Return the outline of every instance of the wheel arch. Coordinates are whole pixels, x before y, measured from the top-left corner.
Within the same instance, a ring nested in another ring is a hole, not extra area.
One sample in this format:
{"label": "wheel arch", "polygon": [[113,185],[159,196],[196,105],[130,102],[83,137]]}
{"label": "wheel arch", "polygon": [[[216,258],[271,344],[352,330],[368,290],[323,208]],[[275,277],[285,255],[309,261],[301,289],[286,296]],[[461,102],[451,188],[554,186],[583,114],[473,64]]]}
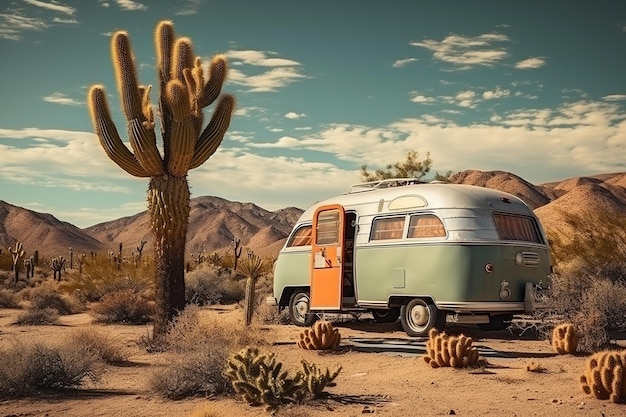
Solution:
{"label": "wheel arch", "polygon": [[284,288],[282,293],[278,302],[279,309],[287,308],[289,305],[290,299],[293,293],[300,290],[306,291],[310,292],[310,286],[292,286]]}

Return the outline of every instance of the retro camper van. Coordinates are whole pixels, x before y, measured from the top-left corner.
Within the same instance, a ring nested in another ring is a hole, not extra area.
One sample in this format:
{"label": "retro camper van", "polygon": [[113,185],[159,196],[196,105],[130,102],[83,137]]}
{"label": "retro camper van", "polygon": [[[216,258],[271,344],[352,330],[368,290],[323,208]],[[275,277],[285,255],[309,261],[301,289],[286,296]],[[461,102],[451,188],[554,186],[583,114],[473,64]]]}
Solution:
{"label": "retro camper van", "polygon": [[425,336],[433,327],[443,331],[447,321],[476,324],[485,329],[505,329],[516,313],[532,313],[538,301],[538,294],[549,286],[551,266],[548,242],[537,217],[523,201],[508,193],[476,186],[442,183],[421,183],[414,179],[391,179],[354,185],[347,193],[316,203],[305,211],[295,225],[274,266],[273,294],[267,301],[281,309],[288,308],[290,320],[296,325],[308,326],[325,313],[355,313],[369,311],[377,322],[392,322],[400,318],[404,331],[411,336]]}

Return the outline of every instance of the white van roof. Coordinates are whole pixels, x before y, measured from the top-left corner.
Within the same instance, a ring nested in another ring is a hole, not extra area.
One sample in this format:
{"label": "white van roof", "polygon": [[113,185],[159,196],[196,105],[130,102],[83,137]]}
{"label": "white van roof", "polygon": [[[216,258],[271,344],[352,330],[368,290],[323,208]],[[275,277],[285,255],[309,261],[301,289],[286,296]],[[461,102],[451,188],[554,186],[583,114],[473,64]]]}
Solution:
{"label": "white van roof", "polygon": [[493,189],[483,187],[461,184],[453,184],[441,182],[422,183],[414,179],[402,178],[358,184],[351,186],[349,192],[315,203],[302,214],[299,223],[304,221],[311,220],[314,212],[319,206],[334,204],[340,204],[346,210],[353,210],[362,215],[370,214],[413,211],[421,209],[426,210],[453,209],[482,209],[501,210],[507,212],[527,215],[532,214],[532,210],[519,198],[511,194]]}

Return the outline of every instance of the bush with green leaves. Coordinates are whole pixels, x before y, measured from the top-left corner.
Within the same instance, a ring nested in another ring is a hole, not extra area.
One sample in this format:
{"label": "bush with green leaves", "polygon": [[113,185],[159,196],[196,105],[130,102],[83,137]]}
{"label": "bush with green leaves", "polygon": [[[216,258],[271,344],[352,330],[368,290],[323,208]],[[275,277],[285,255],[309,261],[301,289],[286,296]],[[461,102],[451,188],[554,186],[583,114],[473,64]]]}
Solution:
{"label": "bush with green leaves", "polygon": [[84,346],[67,340],[57,344],[45,344],[41,342],[23,342],[18,340],[7,347],[0,348],[0,392],[0,397],[25,397],[33,395],[44,389],[62,389],[79,387],[88,381],[97,382],[103,372],[102,363],[96,355]]}

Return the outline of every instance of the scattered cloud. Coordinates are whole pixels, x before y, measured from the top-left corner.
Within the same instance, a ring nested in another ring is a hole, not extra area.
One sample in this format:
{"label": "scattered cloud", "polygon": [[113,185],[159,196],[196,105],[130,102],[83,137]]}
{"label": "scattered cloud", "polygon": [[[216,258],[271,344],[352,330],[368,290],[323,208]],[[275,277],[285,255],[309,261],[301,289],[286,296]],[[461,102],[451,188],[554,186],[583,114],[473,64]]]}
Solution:
{"label": "scattered cloud", "polygon": [[117,5],[118,5],[120,9],[127,11],[143,10],[147,10],[148,8],[149,7],[141,3],[133,1],[134,0],[114,0]]}
{"label": "scattered cloud", "polygon": [[284,129],[280,128],[267,127],[266,129],[271,132],[274,133],[279,133],[284,131]]}
{"label": "scattered cloud", "polygon": [[229,72],[228,82],[246,87],[248,92],[274,92],[298,80],[311,78],[299,71],[300,62],[287,59],[274,57],[275,53],[271,52],[248,50],[232,50],[225,53],[231,65]]}
{"label": "scattered cloud", "polygon": [[515,64],[515,68],[520,69],[535,69],[540,68],[546,65],[546,61],[544,58],[538,57],[532,57],[534,58],[529,58],[518,62]]}
{"label": "scattered cloud", "polygon": [[510,90],[506,89],[505,90],[501,89],[499,87],[492,91],[486,91],[482,93],[482,98],[486,100],[495,99],[497,99],[510,96]]}
{"label": "scattered cloud", "polygon": [[412,92],[411,95],[410,101],[413,102],[423,104],[427,104],[436,102],[436,98],[426,96],[417,92]]}
{"label": "scattered cloud", "polygon": [[190,15],[195,15],[199,12],[201,4],[202,4],[204,0],[188,0],[187,3],[180,6],[179,10],[175,12],[175,15],[185,16]]}
{"label": "scattered cloud", "polygon": [[73,19],[64,19],[56,17],[52,19],[52,22],[56,23],[65,24],[77,24],[79,23],[78,20],[71,18]]}
{"label": "scattered cloud", "polygon": [[626,94],[614,94],[612,95],[608,95],[603,97],[603,100],[610,101],[622,101],[626,100]]}
{"label": "scattered cloud", "polygon": [[460,92],[455,96],[456,104],[461,107],[473,108],[476,107],[475,96],[476,98],[476,92],[469,90]]}
{"label": "scattered cloud", "polygon": [[306,117],[306,114],[303,113],[289,112],[284,115],[285,118],[294,120]]}
{"label": "scattered cloud", "polygon": [[4,39],[18,41],[22,39],[22,32],[27,31],[40,31],[46,29],[49,25],[42,19],[38,18],[34,18],[18,15],[20,14],[0,14],[0,37]]}
{"label": "scattered cloud", "polygon": [[303,127],[298,127],[294,128],[294,130],[299,131],[307,131],[312,130],[312,127],[310,126],[305,126]]}
{"label": "scattered cloud", "polygon": [[74,15],[77,10],[73,7],[64,5],[60,3],[56,2],[50,3],[42,1],[36,0],[23,0],[24,2],[34,6],[54,11],[66,14],[70,16]]}
{"label": "scattered cloud", "polygon": [[73,106],[80,106],[86,104],[82,101],[78,101],[72,98],[71,98],[64,94],[59,92],[55,92],[42,98],[44,101],[57,104]]}
{"label": "scattered cloud", "polygon": [[416,58],[406,58],[404,59],[400,59],[395,61],[392,65],[392,67],[397,68],[403,67],[413,62],[418,61],[418,59]]}
{"label": "scattered cloud", "polygon": [[505,35],[497,33],[489,33],[473,37],[457,35],[450,35],[442,40],[427,40],[416,42],[411,42],[410,45],[427,49],[433,52],[433,57],[438,60],[446,62],[457,66],[461,69],[466,69],[477,66],[492,66],[501,62],[509,56],[508,52],[497,45],[503,42],[508,42],[509,38]]}

